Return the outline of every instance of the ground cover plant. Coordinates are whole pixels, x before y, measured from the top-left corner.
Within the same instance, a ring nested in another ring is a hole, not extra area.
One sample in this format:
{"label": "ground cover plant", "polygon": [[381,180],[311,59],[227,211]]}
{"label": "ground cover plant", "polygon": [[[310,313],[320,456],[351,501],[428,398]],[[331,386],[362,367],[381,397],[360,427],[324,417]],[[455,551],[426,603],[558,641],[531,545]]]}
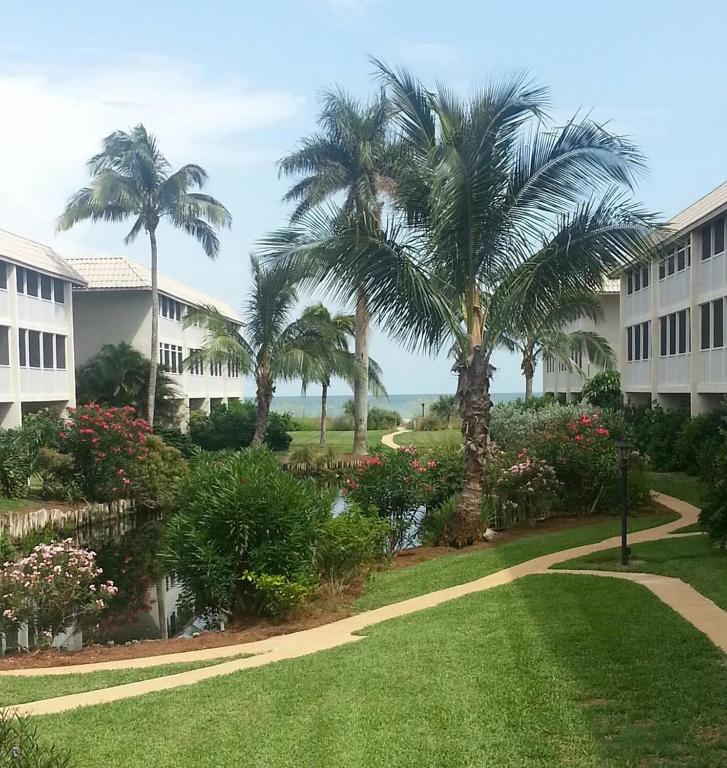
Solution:
{"label": "ground cover plant", "polygon": [[151,767],[172,765],[225,766],[248,764],[277,768],[307,765],[381,766],[431,768],[447,765],[491,765],[506,768],[561,768],[565,765],[610,768],[614,766],[658,765],[662,768],[714,768],[725,763],[727,722],[724,698],[727,676],[722,654],[701,634],[640,586],[613,580],[565,575],[544,575],[447,603],[437,608],[367,628],[365,640],[352,645],[207,681],[190,687],[38,719],[46,741],[73,747],[78,765],[87,768],[143,765]]}

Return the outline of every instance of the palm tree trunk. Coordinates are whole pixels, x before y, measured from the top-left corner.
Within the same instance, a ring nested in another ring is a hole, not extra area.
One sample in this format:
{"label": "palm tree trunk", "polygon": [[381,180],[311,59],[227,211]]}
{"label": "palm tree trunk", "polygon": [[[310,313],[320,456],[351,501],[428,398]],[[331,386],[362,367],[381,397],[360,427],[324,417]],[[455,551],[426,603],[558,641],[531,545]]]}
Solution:
{"label": "palm tree trunk", "polygon": [[327,382],[322,382],[321,406],[320,435],[319,448],[326,448],[326,430],[327,408],[328,384]]}
{"label": "palm tree trunk", "polygon": [[450,544],[459,547],[471,544],[478,538],[481,528],[482,486],[485,468],[489,435],[490,411],[489,383],[490,377],[490,369],[488,357],[480,346],[475,346],[470,357],[458,366],[458,381],[457,398],[462,419],[462,431],[464,438],[464,481],[463,490],[456,508],[450,536]]}
{"label": "palm tree trunk", "polygon": [[160,640],[168,640],[168,629],[166,617],[166,580],[164,575],[159,575],[156,581],[157,607],[158,617],[160,632]]}
{"label": "palm tree trunk", "polygon": [[250,446],[254,448],[261,446],[265,438],[267,431],[270,409],[274,391],[274,387],[273,382],[269,374],[264,374],[259,376],[257,381],[256,404],[256,426],[254,435]]}
{"label": "palm tree trunk", "polygon": [[523,360],[521,366],[525,380],[525,400],[532,399],[533,395],[533,383],[535,371],[535,361],[532,355],[525,353],[523,356]]}
{"label": "palm tree trunk", "polygon": [[369,350],[369,316],[366,295],[359,291],[356,303],[354,353],[356,365],[356,377],[354,383],[354,430],[353,455],[367,455],[368,384]]}
{"label": "palm tree trunk", "polygon": [[151,267],[152,301],[151,345],[149,375],[147,409],[147,418],[152,427],[154,423],[157,373],[159,353],[159,306],[158,283],[158,256],[155,229],[151,228],[149,232],[151,251]]}

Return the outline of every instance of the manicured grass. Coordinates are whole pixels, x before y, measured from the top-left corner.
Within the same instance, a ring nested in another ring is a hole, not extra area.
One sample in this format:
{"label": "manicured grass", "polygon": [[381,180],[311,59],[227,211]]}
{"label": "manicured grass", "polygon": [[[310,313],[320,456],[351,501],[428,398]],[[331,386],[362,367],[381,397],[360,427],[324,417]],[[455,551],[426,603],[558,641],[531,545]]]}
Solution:
{"label": "manicured grass", "polygon": [[39,509],[49,504],[50,502],[40,500],[26,499],[11,499],[0,497],[0,515],[5,512],[10,512],[25,509]]}
{"label": "manicured grass", "polygon": [[462,443],[462,437],[460,429],[445,430],[417,431],[405,432],[396,436],[394,439],[397,445],[407,446],[412,445],[419,449],[425,449],[441,445],[458,444]]}
{"label": "manicured grass", "polygon": [[651,472],[650,477],[651,485],[652,489],[685,501],[699,507],[701,506],[704,489],[704,483],[700,478],[679,472],[671,473],[661,473]]}
{"label": "manicured grass", "polygon": [[[536,557],[565,549],[599,541],[618,534],[620,527],[619,519],[615,518],[590,525],[580,525],[554,532],[537,534],[489,548],[464,552],[427,561],[406,568],[386,570],[373,574],[366,583],[363,592],[356,602],[356,609],[362,611],[403,600],[433,591],[473,580]],[[630,519],[630,530],[635,531],[663,524],[675,519],[678,515],[667,513],[648,513]]]}
{"label": "manicured grass", "polygon": [[623,570],[677,577],[690,584],[698,591],[708,597],[723,609],[727,611],[727,553],[715,548],[707,535],[673,538],[632,545],[631,564],[624,570],[619,563],[619,551],[615,549],[595,553],[589,556],[568,561],[555,567],[561,569],[569,569]]}
{"label": "manicured grass", "polygon": [[626,582],[568,575],[541,575],[372,627],[366,638],[355,644],[157,694],[37,719],[42,737],[71,750],[78,768],[163,767],[168,766],[286,768],[305,766],[344,766],[348,768],[459,768],[479,766],[497,768],[716,768],[727,763],[727,666],[722,655],[707,639],[643,588]]}
{"label": "manicured grass", "polygon": [[238,658],[244,658],[244,654],[231,657],[198,662],[177,663],[137,669],[91,672],[82,674],[50,675],[34,677],[8,676],[0,676],[0,707],[7,706],[99,689],[166,676],[205,667],[212,666]]}
{"label": "manicured grass", "polygon": [[674,530],[670,533],[675,534],[688,533],[703,532],[703,528],[701,523],[697,522],[682,527]]}
{"label": "manicured grass", "polygon": [[[350,454],[353,446],[353,431],[329,431],[327,434],[327,446],[342,454]],[[320,435],[319,431],[291,431],[292,442],[289,449],[291,451],[306,446],[311,445],[317,448],[319,444]],[[379,448],[382,435],[389,433],[394,430],[389,429],[387,430],[368,430],[368,445],[372,448]]]}

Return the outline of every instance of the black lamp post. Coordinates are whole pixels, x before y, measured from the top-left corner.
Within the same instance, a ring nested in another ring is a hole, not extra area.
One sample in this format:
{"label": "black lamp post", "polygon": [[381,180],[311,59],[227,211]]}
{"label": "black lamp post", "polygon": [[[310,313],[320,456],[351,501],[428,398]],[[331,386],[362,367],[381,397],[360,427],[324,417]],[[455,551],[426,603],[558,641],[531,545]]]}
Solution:
{"label": "black lamp post", "polygon": [[630,457],[634,446],[628,439],[623,438],[616,440],[615,445],[620,462],[621,468],[621,479],[622,483],[621,494],[621,511],[622,515],[621,526],[621,566],[629,566],[629,560],[630,550],[627,540],[628,518],[628,469]]}

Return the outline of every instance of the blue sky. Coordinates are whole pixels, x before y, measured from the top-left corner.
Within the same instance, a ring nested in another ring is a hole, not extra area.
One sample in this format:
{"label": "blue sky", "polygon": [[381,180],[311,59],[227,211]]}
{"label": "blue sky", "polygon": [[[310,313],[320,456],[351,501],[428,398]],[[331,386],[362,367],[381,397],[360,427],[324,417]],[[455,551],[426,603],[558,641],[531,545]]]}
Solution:
{"label": "blue sky", "polygon": [[[56,238],[53,223],[67,196],[85,181],[83,163],[109,131],[142,121],[155,133],[171,163],[198,162],[210,172],[209,191],[227,203],[235,219],[232,230],[223,234],[222,256],[215,264],[206,260],[193,243],[167,229],[160,233],[161,270],[240,307],[248,284],[247,255],[260,235],[285,223],[286,207],[279,201],[287,182],[278,180],[274,162],[314,127],[319,91],[336,82],[360,97],[372,91],[370,53],[390,63],[406,65],[431,83],[440,80],[463,92],[492,76],[524,71],[551,89],[552,117],[560,121],[579,109],[632,138],[648,156],[649,169],[636,194],[652,210],[671,215],[727,178],[727,145],[724,127],[727,114],[723,56],[727,6],[717,1],[617,0],[607,3],[465,0],[455,3],[391,0],[270,0],[266,2],[178,1],[108,3],[7,1],[3,3],[3,41],[0,45],[0,143],[4,172],[0,184],[0,227],[53,244],[62,254],[121,253],[147,261],[146,242],[125,249],[122,228],[110,225],[87,226]],[[399,349],[379,329],[374,332],[372,353],[382,365],[389,392],[453,392],[455,383],[446,360],[410,355]],[[518,360],[499,354],[494,391],[517,391],[522,388]],[[280,393],[297,394],[297,384],[279,386]]]}

